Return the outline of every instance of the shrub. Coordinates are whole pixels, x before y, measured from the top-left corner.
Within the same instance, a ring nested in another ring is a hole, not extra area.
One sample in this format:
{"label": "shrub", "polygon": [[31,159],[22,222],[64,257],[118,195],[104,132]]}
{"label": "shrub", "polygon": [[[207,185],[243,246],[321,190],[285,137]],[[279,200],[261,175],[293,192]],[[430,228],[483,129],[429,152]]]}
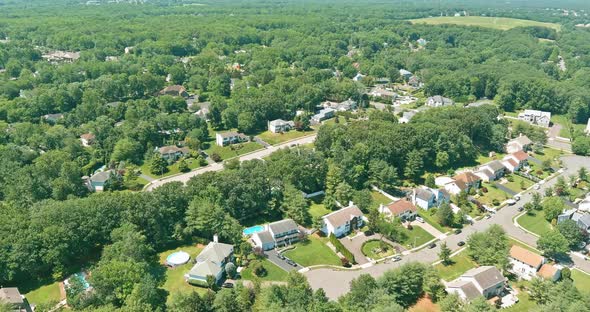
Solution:
{"label": "shrub", "polygon": [[493,199],[492,203],[494,206],[498,206],[500,203],[498,199]]}
{"label": "shrub", "polygon": [[487,187],[482,187],[481,190],[483,193],[487,193],[488,191]]}
{"label": "shrub", "polygon": [[351,265],[347,258],[346,258],[342,257],[344,258],[340,258],[342,266],[345,267],[350,267]]}
{"label": "shrub", "polygon": [[255,262],[252,266],[252,272],[258,277],[263,277],[267,275],[267,271],[266,269],[261,262]]}
{"label": "shrub", "polygon": [[329,237],[330,241],[335,248],[339,252],[352,263],[356,263],[354,256],[336,237],[332,232]]}
{"label": "shrub", "polygon": [[210,156],[210,157],[213,161],[218,162],[222,161],[222,159],[220,155],[216,153],[212,153]]}

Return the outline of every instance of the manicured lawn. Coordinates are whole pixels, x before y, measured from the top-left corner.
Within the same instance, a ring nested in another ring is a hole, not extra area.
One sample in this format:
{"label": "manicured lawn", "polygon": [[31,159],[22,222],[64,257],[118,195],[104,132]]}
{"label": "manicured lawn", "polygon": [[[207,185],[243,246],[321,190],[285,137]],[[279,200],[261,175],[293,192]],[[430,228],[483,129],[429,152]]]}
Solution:
{"label": "manicured lawn", "polygon": [[[157,174],[153,174],[150,169],[150,164],[149,162],[145,162],[140,168],[142,173],[148,176],[155,178],[163,177],[172,175],[180,173],[180,171],[178,167],[178,161],[168,166],[168,171],[166,172],[162,175]],[[185,161],[190,169],[192,170],[201,167],[200,163],[194,158],[186,158]]]}
{"label": "manicured lawn", "polygon": [[56,282],[48,285],[45,285],[26,294],[25,295],[29,302],[38,305],[42,305],[59,302],[61,299],[60,291],[58,282]]}
{"label": "manicured lawn", "polygon": [[[532,171],[529,173],[531,174],[537,177],[537,178],[544,179],[551,175],[551,172],[548,170],[543,170],[542,166],[541,165],[531,161],[529,161],[529,167],[530,167]],[[541,174],[537,173],[541,170]]]}
{"label": "manicured lawn", "polygon": [[572,127],[575,132],[583,132],[585,128],[586,124],[573,124],[567,116],[563,115],[552,115],[551,120],[554,124],[558,124],[562,126],[562,127],[559,133],[559,136],[566,138],[571,138],[573,134],[571,133],[571,129]]}
{"label": "manicured lawn", "polygon": [[450,228],[443,227],[443,226],[439,224],[437,218],[436,214],[432,213],[436,210],[432,210],[426,211],[420,208],[418,208],[418,212],[419,216],[423,218],[426,222],[434,227],[443,233],[447,232]]}
{"label": "manicured lawn", "polygon": [[468,253],[464,251],[450,258],[454,262],[450,265],[446,266],[441,263],[435,265],[434,267],[439,273],[440,277],[446,281],[451,281],[457,278],[462,274],[471,269],[476,267],[476,263],[471,260],[467,254]]}
{"label": "manicured lawn", "polygon": [[420,227],[414,224],[411,231],[405,228],[402,228],[402,232],[407,236],[401,243],[407,247],[412,248],[420,246],[434,239],[434,236],[433,236],[425,230]]}
{"label": "manicured lawn", "polygon": [[321,217],[333,211],[327,209],[323,203],[323,200],[324,196],[317,196],[313,198],[310,201],[309,211],[312,217],[312,219],[314,218]]}
{"label": "manicured lawn", "polygon": [[513,29],[511,28],[519,27],[538,26],[550,28],[558,31],[562,28],[559,24],[551,23],[547,23],[530,20],[507,18],[492,17],[472,16],[461,16],[457,17],[433,17],[409,20],[413,23],[437,25],[444,24],[452,24],[464,26],[476,26],[504,30]]}
{"label": "manicured lawn", "polygon": [[184,276],[191,269],[194,264],[193,261],[197,255],[201,252],[202,248],[193,245],[185,246],[159,253],[160,264],[164,265],[167,256],[177,251],[186,251],[191,257],[191,261],[184,265],[173,268],[166,268],[165,281],[162,287],[170,293],[168,297],[170,301],[174,293],[189,293],[193,291],[196,291],[201,294],[205,293],[207,289],[200,287],[191,285],[185,281]]}
{"label": "manicured lawn", "polygon": [[[257,278],[262,281],[285,281],[287,277],[288,273],[268,260],[264,259],[262,260],[254,260],[248,267],[241,271],[241,275],[242,279],[247,280],[253,280]],[[261,261],[263,266],[267,270],[267,275],[263,277],[256,277],[252,272],[251,268],[255,261]]]}
{"label": "manicured lawn", "polygon": [[534,211],[532,215],[528,214],[528,213],[523,215],[517,219],[517,222],[524,228],[538,235],[541,235],[550,231],[551,230],[551,226],[549,222],[545,220],[543,211]]}
{"label": "manicured lawn", "polygon": [[555,159],[557,159],[564,154],[562,151],[556,149],[544,147],[542,153],[533,153],[533,156],[541,161],[548,159],[552,161],[552,166],[557,166]]}
{"label": "manicured lawn", "polygon": [[386,250],[381,250],[381,241],[377,240],[373,240],[371,241],[367,241],[362,247],[362,253],[371,259],[376,260],[389,256],[393,255],[395,253],[395,249],[390,245],[386,243],[384,244],[388,246]]}
{"label": "manicured lawn", "polygon": [[372,191],[371,194],[373,201],[372,205],[376,208],[381,204],[385,205],[391,203],[392,201],[391,199],[380,193],[376,191]]}
{"label": "manicured lawn", "polygon": [[269,131],[266,131],[257,136],[270,145],[274,145],[298,138],[311,134],[315,132],[314,130],[302,131],[291,130],[291,131],[284,133],[273,133]]}
{"label": "manicured lawn", "polygon": [[487,188],[488,192],[482,194],[484,195],[476,199],[479,201],[483,204],[487,205],[491,207],[494,200],[495,199],[497,199],[500,203],[510,197],[510,195],[499,189],[492,184],[487,182],[485,182],[481,185],[486,188]]}
{"label": "manicured lawn", "polygon": [[[515,174],[512,174],[511,177],[514,180],[511,182],[507,182],[509,183],[504,184],[504,186],[512,190],[517,193],[518,193],[531,186],[535,183],[534,182],[526,178],[519,176]],[[523,183],[525,189],[521,188],[521,182]]]}
{"label": "manicured lawn", "polygon": [[491,157],[490,158],[488,153],[484,154],[481,154],[477,157],[476,162],[481,165],[490,162],[494,160],[500,160],[507,154],[496,152],[495,156]]}
{"label": "manicured lawn", "polygon": [[587,274],[576,269],[572,269],[571,272],[571,276],[574,282],[574,284],[578,289],[579,291],[588,295],[590,294],[590,275]]}
{"label": "manicured lawn", "polygon": [[218,154],[223,160],[227,160],[227,159],[241,155],[258,150],[264,147],[255,142],[250,142],[235,144],[227,146],[221,147],[216,145],[213,141],[209,147],[205,151],[210,157],[214,153]]}
{"label": "manicured lawn", "polygon": [[515,239],[511,237],[508,237],[510,246],[516,245],[528,250],[535,253],[540,254],[540,251],[537,250],[531,246],[530,246]]}
{"label": "manicured lawn", "polygon": [[285,252],[284,255],[299,264],[305,267],[315,265],[327,264],[328,265],[341,265],[341,262],[338,256],[326,245],[327,239],[325,238],[320,238],[313,236],[309,236],[308,240],[296,244],[296,248]]}

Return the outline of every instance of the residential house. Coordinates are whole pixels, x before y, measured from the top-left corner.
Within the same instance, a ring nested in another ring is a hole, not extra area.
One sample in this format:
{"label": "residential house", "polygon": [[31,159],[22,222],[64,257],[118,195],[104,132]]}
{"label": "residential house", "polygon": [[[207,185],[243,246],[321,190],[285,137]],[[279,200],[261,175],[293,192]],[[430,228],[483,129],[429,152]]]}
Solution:
{"label": "residential house", "polygon": [[409,123],[409,122],[417,113],[417,111],[411,110],[413,111],[408,111],[403,113],[402,117],[399,119],[399,123]]}
{"label": "residential house", "polygon": [[64,115],[60,113],[55,113],[57,114],[47,114],[42,116],[42,118],[48,122],[53,124],[57,123],[57,121],[64,118]]}
{"label": "residential house", "polygon": [[432,107],[438,107],[449,106],[454,104],[454,101],[448,98],[439,95],[435,95],[437,96],[429,97],[426,102],[426,105]]}
{"label": "residential house", "polygon": [[578,203],[578,209],[579,211],[590,212],[590,193],[586,195],[586,196],[583,200]]}
{"label": "residential house", "polygon": [[225,146],[233,144],[240,143],[246,141],[250,140],[249,139],[246,135],[236,132],[230,131],[231,132],[217,133],[216,134],[216,145],[221,146]]}
{"label": "residential house", "polygon": [[453,177],[454,180],[462,182],[466,185],[468,189],[478,189],[481,185],[482,179],[471,171],[465,171],[459,174],[458,174]]}
{"label": "residential house", "polygon": [[571,220],[575,222],[581,230],[586,231],[584,232],[590,233],[590,214],[583,211],[579,211],[575,209],[569,209],[558,215],[557,222],[559,223],[563,222],[567,220]]}
{"label": "residential house", "polygon": [[419,44],[417,45],[424,46],[428,43],[427,42],[425,39],[421,38],[420,38],[417,40],[415,41]]}
{"label": "residential house", "polygon": [[349,111],[353,110],[357,108],[357,102],[353,100],[349,99],[348,100],[341,102],[336,102],[326,101],[321,104],[323,108],[330,108],[336,111]]}
{"label": "residential house", "polygon": [[446,289],[447,293],[452,294],[456,294],[464,300],[469,301],[481,296],[487,299],[500,295],[505,289],[506,279],[496,267],[492,266],[483,266],[471,269],[466,272],[457,279],[447,284]]}
{"label": "residential house", "polygon": [[287,121],[280,119],[275,119],[277,120],[270,121],[268,125],[268,128],[270,132],[275,133],[281,133],[290,131],[295,125],[293,121]]}
{"label": "residential house", "polygon": [[577,214],[576,209],[570,209],[562,212],[557,218],[557,222],[558,224],[567,220],[571,220],[576,212]]}
{"label": "residential house", "polygon": [[524,248],[517,245],[513,245],[510,250],[509,259],[512,266],[509,272],[511,272],[520,278],[526,280],[530,280],[534,278],[537,274],[537,272],[545,262],[545,258]]}
{"label": "residential house", "polygon": [[326,235],[334,234],[337,237],[341,237],[349,233],[354,230],[361,228],[364,224],[366,218],[360,209],[351,203],[350,205],[337,211],[333,212],[322,217],[322,224],[321,231]]}
{"label": "residential house", "polygon": [[53,63],[62,62],[66,62],[70,63],[75,61],[79,59],[80,57],[80,53],[78,52],[58,51],[54,51],[42,55],[42,58],[47,61]]}
{"label": "residential house", "polygon": [[410,220],[414,220],[417,214],[417,210],[416,206],[406,199],[403,199],[396,201],[386,205],[381,204],[379,208],[379,212],[385,215],[390,218],[399,218],[403,221]]}
{"label": "residential house", "polygon": [[33,311],[25,297],[25,296],[21,295],[18,288],[12,287],[7,287],[5,288],[0,288],[0,304],[4,303],[8,305],[10,310],[7,311],[22,312],[28,312]]}
{"label": "residential house", "polygon": [[525,110],[525,111],[521,113],[518,115],[518,119],[529,123],[534,125],[538,125],[544,127],[549,127],[550,123],[551,113],[537,110]]}
{"label": "residential house", "polygon": [[507,153],[514,153],[520,151],[529,151],[532,145],[532,142],[528,137],[524,135],[520,135],[520,136],[511,140],[507,143],[506,148]]}
{"label": "residential house", "polygon": [[188,283],[200,285],[207,285],[207,276],[213,276],[218,284],[223,279],[225,265],[233,260],[233,254],[234,250],[233,245],[221,243],[218,242],[217,236],[214,236],[214,241],[209,243],[197,257],[196,259],[196,263],[189,272],[185,275],[185,279]]}
{"label": "residential house", "polygon": [[252,240],[255,246],[262,248],[264,250],[269,250],[281,246],[289,245],[299,240],[300,231],[298,225],[291,219],[285,219],[283,220],[271,223],[266,226],[264,231],[258,232],[252,235]]}
{"label": "residential house", "polygon": [[163,146],[155,149],[160,154],[163,159],[170,161],[175,161],[182,157],[183,157],[190,154],[190,152],[189,148],[185,147],[178,147],[175,145],[171,145],[167,146]]}
{"label": "residential house", "polygon": [[410,79],[413,75],[414,74],[409,71],[404,69],[400,69],[399,72],[400,76],[405,80],[406,80]]}
{"label": "residential house", "polygon": [[585,129],[585,133],[588,135],[590,135],[590,119],[589,117],[586,128]]}
{"label": "residential house", "polygon": [[[590,233],[590,214],[585,213],[580,216],[575,220],[579,228],[588,233]],[[573,219],[577,216],[573,215],[572,218]]]}
{"label": "residential house", "polygon": [[88,186],[91,191],[99,192],[103,191],[105,186],[107,183],[113,176],[119,174],[114,170],[106,170],[95,173],[88,180]]}
{"label": "residential house", "polygon": [[95,139],[95,135],[91,133],[84,133],[86,134],[82,134],[80,137],[81,142],[84,147],[88,147],[94,143]]}
{"label": "residential house", "polygon": [[321,110],[318,113],[311,117],[311,122],[315,124],[318,124],[327,119],[331,118],[335,116],[335,110],[331,108],[325,108]]}
{"label": "residential house", "polygon": [[460,194],[462,192],[468,192],[468,187],[464,182],[456,180],[454,180],[444,185],[444,188],[449,194],[456,195]]}
{"label": "residential house", "polygon": [[546,279],[553,281],[558,281],[561,277],[561,275],[562,267],[558,265],[545,264],[544,263],[538,272],[537,271],[537,276]]}
{"label": "residential house", "polygon": [[433,207],[438,207],[442,203],[450,201],[450,195],[444,188],[438,189],[434,189],[422,186],[424,187],[415,188],[411,196],[411,200],[413,204],[425,210],[429,210]]}
{"label": "residential house", "polygon": [[514,172],[519,170],[523,168],[528,162],[529,155],[525,152],[521,150],[511,154],[507,155],[503,158],[502,163],[510,172]]}
{"label": "residential house", "polygon": [[195,113],[195,115],[201,119],[208,120],[208,118],[210,111],[210,102],[201,102],[203,103],[198,103],[199,108]]}
{"label": "residential house", "polygon": [[408,81],[408,85],[409,85],[414,88],[419,88],[423,86],[423,84],[417,76],[413,75],[413,77],[412,75]]}
{"label": "residential house", "polygon": [[482,180],[487,182],[494,181],[504,176],[506,168],[499,160],[494,160],[479,167],[479,170],[474,173],[482,179]]}
{"label": "residential house", "polygon": [[188,92],[187,91],[183,86],[179,85],[171,85],[173,86],[168,86],[164,88],[164,89],[160,91],[160,95],[180,96],[185,98],[189,96]]}
{"label": "residential house", "polygon": [[383,88],[383,86],[375,86],[369,93],[370,96],[382,98],[389,100],[393,100],[396,96],[397,98],[397,93],[393,91],[389,88]]}
{"label": "residential house", "polygon": [[365,76],[365,75],[360,74],[362,73],[357,73],[357,75],[356,76],[352,78],[352,80],[358,82],[362,81]]}

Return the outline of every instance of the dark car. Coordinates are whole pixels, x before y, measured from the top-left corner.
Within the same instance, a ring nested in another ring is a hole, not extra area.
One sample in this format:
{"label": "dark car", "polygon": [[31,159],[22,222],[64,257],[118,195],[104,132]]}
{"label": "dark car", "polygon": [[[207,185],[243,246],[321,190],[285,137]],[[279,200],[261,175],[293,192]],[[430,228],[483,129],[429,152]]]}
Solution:
{"label": "dark car", "polygon": [[287,263],[292,266],[297,266],[297,264],[293,261],[289,259],[285,261],[287,262]]}
{"label": "dark car", "polygon": [[232,283],[223,283],[222,286],[224,288],[233,288],[234,286],[234,284]]}
{"label": "dark car", "polygon": [[283,255],[279,253],[277,256],[279,259],[284,260],[286,259],[284,255],[283,257]]}
{"label": "dark car", "polygon": [[522,206],[518,208],[518,211],[521,212],[524,210],[524,206],[523,208]]}
{"label": "dark car", "polygon": [[428,245],[428,249],[429,247],[431,249],[436,247],[436,244],[434,243],[432,243]]}
{"label": "dark car", "polygon": [[459,246],[464,246],[465,244],[465,242],[464,241],[460,241],[456,244]]}
{"label": "dark car", "polygon": [[462,233],[462,230],[461,229],[457,229],[453,232],[456,234],[458,234]]}

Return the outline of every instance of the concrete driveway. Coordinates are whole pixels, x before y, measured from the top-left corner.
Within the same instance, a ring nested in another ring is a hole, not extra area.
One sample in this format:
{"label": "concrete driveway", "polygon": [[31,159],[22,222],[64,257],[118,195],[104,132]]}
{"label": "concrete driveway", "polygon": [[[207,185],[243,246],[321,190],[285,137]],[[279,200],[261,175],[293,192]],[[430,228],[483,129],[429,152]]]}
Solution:
{"label": "concrete driveway", "polygon": [[278,257],[278,252],[275,250],[265,251],[268,260],[284,270],[288,272],[295,270],[298,270],[303,268],[303,267],[297,264],[297,266],[293,266],[287,263],[286,260],[283,260]]}

